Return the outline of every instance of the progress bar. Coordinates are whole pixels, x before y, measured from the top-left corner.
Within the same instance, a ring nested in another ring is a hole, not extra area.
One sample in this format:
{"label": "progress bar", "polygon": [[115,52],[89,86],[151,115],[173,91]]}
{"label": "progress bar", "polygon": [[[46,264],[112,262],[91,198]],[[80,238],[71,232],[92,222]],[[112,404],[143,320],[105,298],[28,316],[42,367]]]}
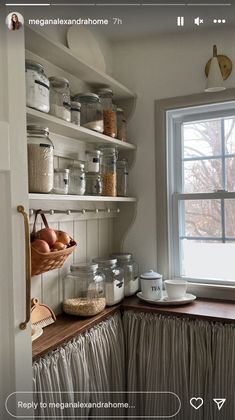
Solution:
{"label": "progress bar", "polygon": [[106,6],[123,7],[123,6],[128,7],[138,6],[150,7],[154,6],[154,7],[158,6],[159,7],[202,7],[231,7],[232,5],[231,3],[223,4],[216,3],[212,4],[206,3],[192,3],[194,4],[179,3],[175,4],[171,3],[166,4],[162,3],[92,3],[94,4],[88,3],[35,3],[5,3],[5,6],[40,6],[86,6],[84,7],[91,6],[102,6],[102,7]]}

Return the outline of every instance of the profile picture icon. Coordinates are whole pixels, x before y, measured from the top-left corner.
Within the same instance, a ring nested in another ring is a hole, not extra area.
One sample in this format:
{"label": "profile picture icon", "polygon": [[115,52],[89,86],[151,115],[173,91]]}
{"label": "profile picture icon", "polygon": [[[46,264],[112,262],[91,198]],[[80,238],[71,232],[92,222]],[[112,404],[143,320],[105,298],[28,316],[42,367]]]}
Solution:
{"label": "profile picture icon", "polygon": [[21,14],[16,12],[11,12],[13,13],[9,13],[6,18],[6,24],[9,30],[13,31],[21,29],[24,23],[24,19],[22,15]]}

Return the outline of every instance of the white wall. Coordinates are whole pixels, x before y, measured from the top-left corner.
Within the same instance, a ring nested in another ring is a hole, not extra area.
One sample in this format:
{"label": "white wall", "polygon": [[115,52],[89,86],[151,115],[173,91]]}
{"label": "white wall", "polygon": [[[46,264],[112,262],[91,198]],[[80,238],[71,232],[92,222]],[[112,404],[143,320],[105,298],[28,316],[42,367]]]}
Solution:
{"label": "white wall", "polygon": [[[203,31],[200,26],[200,33],[197,27],[192,34],[178,34],[156,38],[137,40],[131,42],[119,43],[115,45],[114,54],[114,76],[138,94],[136,110],[130,124],[130,134],[138,146],[138,150],[136,163],[131,172],[132,187],[133,193],[139,198],[137,216],[124,247],[133,251],[140,264],[140,271],[152,268],[157,269],[156,234],[156,217],[157,203],[155,189],[155,155],[154,100],[203,92],[205,84],[204,66],[212,54],[213,43],[218,45],[218,52],[228,55],[235,64],[235,51],[234,44],[235,28],[222,29]],[[225,84],[229,87],[235,87],[235,70]]]}

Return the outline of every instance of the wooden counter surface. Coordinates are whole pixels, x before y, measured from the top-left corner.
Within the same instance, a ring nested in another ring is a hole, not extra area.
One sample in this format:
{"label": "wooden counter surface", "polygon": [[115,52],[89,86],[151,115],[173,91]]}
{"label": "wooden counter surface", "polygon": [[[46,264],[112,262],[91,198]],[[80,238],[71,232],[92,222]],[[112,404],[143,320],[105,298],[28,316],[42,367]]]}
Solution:
{"label": "wooden counter surface", "polygon": [[56,322],[49,326],[44,328],[42,336],[40,337],[32,343],[33,357],[33,361],[62,345],[73,338],[94,326],[119,310],[132,310],[140,312],[148,312],[160,314],[187,317],[200,319],[204,319],[210,321],[218,321],[228,323],[235,322],[235,302],[229,301],[219,301],[204,299],[198,299],[188,305],[176,306],[169,306],[165,307],[161,306],[151,305],[139,300],[136,296],[127,298],[118,305],[107,308],[101,313],[93,317],[85,319],[64,314],[58,316]]}

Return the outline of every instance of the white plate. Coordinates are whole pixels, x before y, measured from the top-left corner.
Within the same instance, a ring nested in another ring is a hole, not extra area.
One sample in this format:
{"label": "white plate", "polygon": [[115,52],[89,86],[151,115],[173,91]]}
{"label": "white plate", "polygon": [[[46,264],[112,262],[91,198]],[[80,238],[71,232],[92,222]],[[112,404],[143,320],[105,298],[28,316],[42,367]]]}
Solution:
{"label": "white plate", "polygon": [[103,53],[102,54],[101,48],[97,40],[91,31],[84,27],[80,27],[76,25],[69,27],[67,34],[67,39],[68,47],[75,53],[78,58],[82,60],[86,63],[104,72],[106,71],[106,65]]}
{"label": "white plate", "polygon": [[181,305],[189,303],[195,300],[196,298],[196,296],[191,294],[186,294],[183,298],[172,300],[169,299],[165,291],[163,291],[163,296],[161,300],[153,300],[143,297],[142,292],[138,292],[137,295],[137,296],[139,299],[149,303],[162,306]]}
{"label": "white plate", "polygon": [[34,325],[32,325],[32,333],[31,338],[32,342],[38,338],[43,334],[43,329],[41,327]]}

